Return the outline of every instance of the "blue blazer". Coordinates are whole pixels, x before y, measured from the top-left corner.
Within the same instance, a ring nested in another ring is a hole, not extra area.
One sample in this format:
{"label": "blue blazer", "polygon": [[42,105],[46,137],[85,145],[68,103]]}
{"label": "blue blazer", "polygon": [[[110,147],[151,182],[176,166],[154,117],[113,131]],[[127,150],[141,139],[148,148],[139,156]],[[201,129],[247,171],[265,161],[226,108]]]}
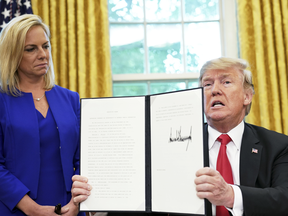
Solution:
{"label": "blue blazer", "polygon": [[[32,95],[31,93],[25,93],[21,96],[17,97],[10,96],[4,93],[0,93],[0,202],[0,214],[1,208],[8,207],[11,212],[27,192],[31,198],[35,199],[37,195],[38,184],[40,168],[40,143],[38,122]],[[66,190],[71,191],[72,182],[71,177],[75,174],[79,174],[79,143],[80,139],[79,135],[80,127],[80,103],[78,93],[69,90],[56,85],[50,91],[46,91],[46,97],[51,111],[55,119],[59,132],[61,151],[61,158]]]}

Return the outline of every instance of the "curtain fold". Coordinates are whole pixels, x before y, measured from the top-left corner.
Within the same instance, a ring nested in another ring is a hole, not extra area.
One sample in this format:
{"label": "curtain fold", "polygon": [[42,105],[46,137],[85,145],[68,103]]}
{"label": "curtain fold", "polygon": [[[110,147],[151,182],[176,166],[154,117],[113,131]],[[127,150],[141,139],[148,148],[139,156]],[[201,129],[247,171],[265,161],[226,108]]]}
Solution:
{"label": "curtain fold", "polygon": [[246,117],[246,121],[288,135],[288,22],[288,5],[287,0],[238,0],[238,19],[239,29],[240,51],[241,58],[248,60],[253,76],[256,94],[254,96],[250,114]]}
{"label": "curtain fold", "polygon": [[50,28],[51,34],[51,42],[56,84],[61,86],[78,92],[81,98],[92,97],[108,97],[112,96],[112,79],[110,59],[109,30],[108,11],[107,0],[60,0],[31,0],[33,13],[39,15]]}

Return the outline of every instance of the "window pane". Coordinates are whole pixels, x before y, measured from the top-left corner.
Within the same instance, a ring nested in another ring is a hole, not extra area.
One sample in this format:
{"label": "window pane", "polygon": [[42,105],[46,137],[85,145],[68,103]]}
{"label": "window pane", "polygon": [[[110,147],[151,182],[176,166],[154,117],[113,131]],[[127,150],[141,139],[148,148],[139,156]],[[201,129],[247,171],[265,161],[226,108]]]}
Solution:
{"label": "window pane", "polygon": [[145,68],[144,67],[144,32],[143,25],[131,24],[110,24],[110,41],[112,64],[112,70],[113,74],[119,74],[140,73],[144,73]]}
{"label": "window pane", "polygon": [[145,82],[116,82],[118,83],[113,83],[113,96],[135,96],[144,95],[148,94],[147,87],[147,83]]}
{"label": "window pane", "polygon": [[184,20],[197,21],[213,19],[219,19],[219,5],[218,0],[184,0],[184,9],[185,13],[184,16]]}
{"label": "window pane", "polygon": [[182,39],[181,26],[180,24],[151,24],[147,26],[147,43],[148,49],[149,63],[150,73],[176,73],[183,72],[181,44]]}
{"label": "window pane", "polygon": [[151,82],[150,87],[150,94],[154,94],[168,92],[173,91],[186,89],[186,85],[184,81],[174,81],[166,82],[168,81],[164,81],[162,82]]}
{"label": "window pane", "polygon": [[180,0],[147,0],[145,1],[146,13],[146,17],[147,21],[180,21],[181,16],[180,12],[181,14]]}
{"label": "window pane", "polygon": [[198,79],[194,79],[196,80],[190,81],[188,83],[188,87],[186,88],[195,88],[199,87],[198,83]]}
{"label": "window pane", "polygon": [[207,22],[203,23],[192,23],[184,25],[185,37],[186,54],[187,72],[199,72],[201,66],[207,61],[211,59],[216,58],[221,56],[221,48],[220,31],[219,22]]}
{"label": "window pane", "polygon": [[134,1],[128,0],[108,0],[109,16],[109,21],[143,21],[143,0],[132,0]]}

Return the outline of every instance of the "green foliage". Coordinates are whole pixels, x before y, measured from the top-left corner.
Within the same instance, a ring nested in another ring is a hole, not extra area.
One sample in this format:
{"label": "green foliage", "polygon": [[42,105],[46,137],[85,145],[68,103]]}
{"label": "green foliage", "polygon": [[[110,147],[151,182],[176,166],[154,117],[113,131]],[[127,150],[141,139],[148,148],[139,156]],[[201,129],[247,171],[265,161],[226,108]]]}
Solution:
{"label": "green foliage", "polygon": [[132,96],[147,95],[148,93],[147,84],[144,82],[119,82],[113,84],[113,96]]}
{"label": "green foliage", "polygon": [[181,90],[186,88],[185,82],[180,80],[178,81],[173,81],[151,82],[151,92],[149,93],[154,94],[166,92]]}
{"label": "green foliage", "polygon": [[192,20],[197,19],[195,20],[216,19],[219,17],[218,3],[218,0],[185,0],[184,9],[185,7],[185,15],[191,19]]}
{"label": "green foliage", "polygon": [[187,69],[189,72],[197,70],[197,68],[199,64],[198,60],[199,58],[199,57],[196,53],[192,53],[188,52],[187,54],[186,52],[186,59]]}
{"label": "green foliage", "polygon": [[[149,21],[161,22],[164,21],[179,21],[181,10],[181,1],[184,5],[184,20],[188,24],[192,21],[206,21],[210,19],[219,19],[219,11],[218,0],[130,0],[108,0],[109,14],[109,20],[114,23],[114,28],[116,25],[120,26],[124,22],[133,22],[137,21],[142,22],[144,17],[143,1],[145,1],[146,9],[146,18],[151,20],[146,20],[149,26]],[[111,52],[112,70],[113,74],[128,74],[155,73],[179,73],[183,72],[183,48],[181,42],[169,43],[158,45],[148,47],[148,68],[145,68],[145,57],[144,40],[140,40],[129,44],[115,46],[111,46]],[[167,81],[160,82],[151,82],[148,89],[149,82],[145,81],[133,82],[117,82],[113,83],[113,96],[142,95],[172,91],[186,88],[187,83],[189,88],[198,86],[197,80],[183,81]],[[194,72],[198,71],[199,63],[202,56],[198,46],[188,48],[186,43],[186,68],[188,72]],[[153,40],[153,37],[164,37],[161,35],[149,35]],[[119,42],[125,41],[120,38],[126,37],[121,33]],[[199,44],[199,37],[193,40]],[[135,35],[130,33],[131,36]],[[114,22],[119,22],[118,24]],[[125,25],[130,25],[126,23]]]}
{"label": "green foliage", "polygon": [[[182,62],[182,56],[180,53],[181,48],[181,44],[179,41],[178,43],[168,44],[164,45],[166,46],[158,47],[149,47],[149,51],[148,53],[149,57],[150,71],[152,73],[164,73],[168,72],[167,69],[167,67],[165,67],[165,60],[167,60],[167,57],[169,54],[171,60],[173,60],[171,58],[178,59],[179,59],[180,62]],[[166,65],[168,64],[167,62]]]}
{"label": "green foliage", "polygon": [[144,54],[143,41],[137,41],[137,42],[126,45],[119,46],[115,46],[111,47],[112,65],[112,70],[113,74],[119,74],[144,73]]}
{"label": "green foliage", "polygon": [[139,20],[138,21],[143,19],[143,13],[140,13],[139,15],[139,11],[143,10],[142,4],[143,6],[143,0],[108,0],[109,18],[110,21],[135,21]]}

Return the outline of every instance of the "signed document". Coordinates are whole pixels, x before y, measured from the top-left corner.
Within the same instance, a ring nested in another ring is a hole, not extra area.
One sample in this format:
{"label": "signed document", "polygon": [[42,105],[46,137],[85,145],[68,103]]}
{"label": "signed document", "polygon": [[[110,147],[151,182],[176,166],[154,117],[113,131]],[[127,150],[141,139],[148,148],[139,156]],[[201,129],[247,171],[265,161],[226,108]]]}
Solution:
{"label": "signed document", "polygon": [[203,142],[203,88],[195,88],[186,90],[146,96],[106,98],[87,98],[81,99],[81,125],[80,174],[87,177],[93,188],[88,199],[80,204],[80,211],[119,211],[179,213],[205,215],[205,209],[204,200],[197,197],[194,181],[196,171],[204,166],[204,160],[208,154]]}

